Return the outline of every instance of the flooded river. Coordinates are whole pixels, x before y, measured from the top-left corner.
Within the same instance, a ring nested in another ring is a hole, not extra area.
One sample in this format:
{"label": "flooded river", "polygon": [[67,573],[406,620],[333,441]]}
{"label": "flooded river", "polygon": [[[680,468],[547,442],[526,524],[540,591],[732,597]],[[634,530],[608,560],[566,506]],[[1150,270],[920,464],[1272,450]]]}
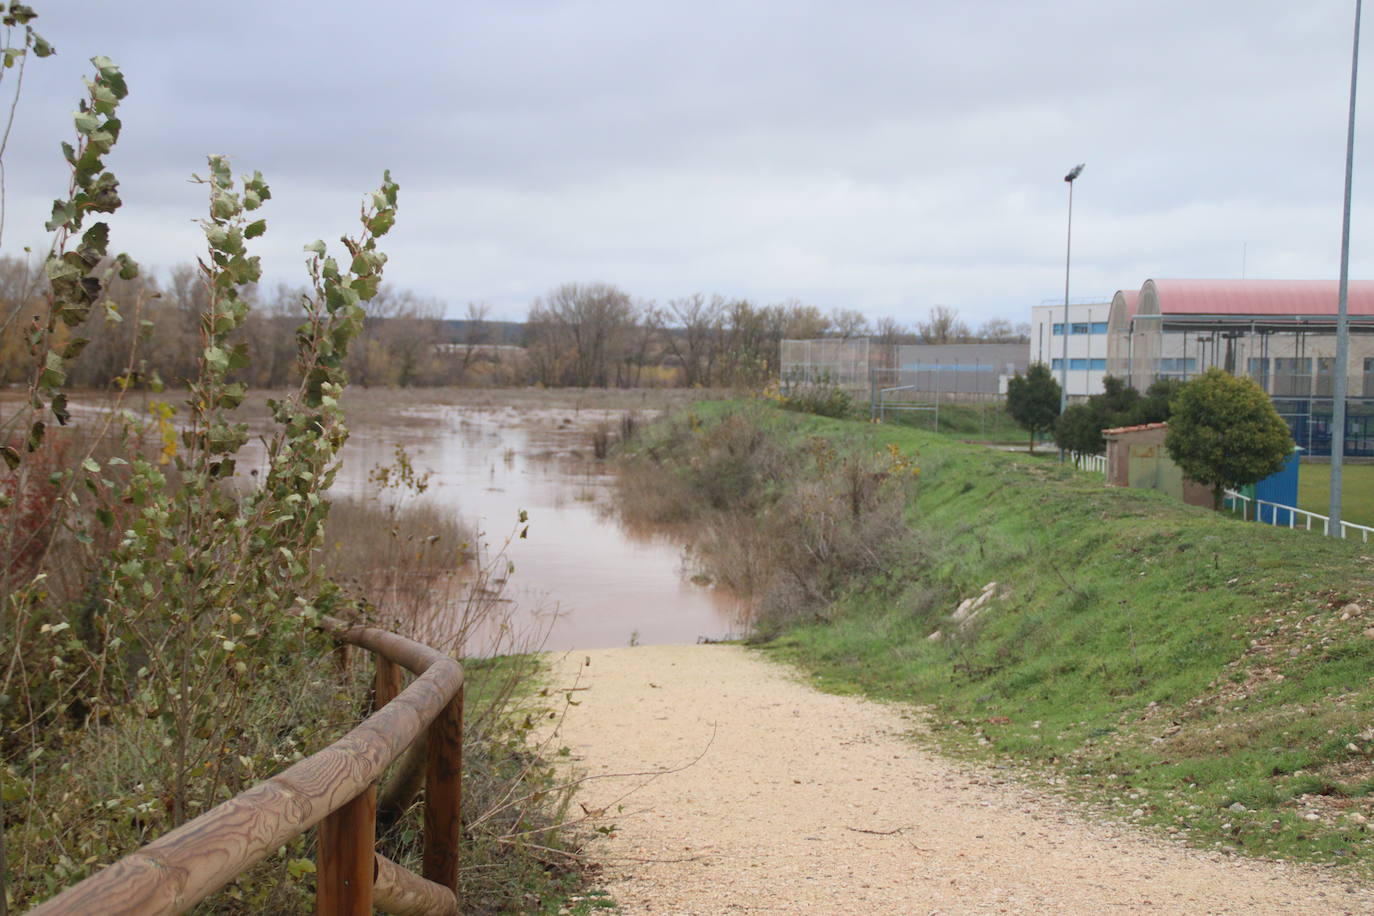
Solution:
{"label": "flooded river", "polygon": [[[477,529],[490,552],[504,547],[514,570],[502,594],[514,602],[514,626],[522,632],[543,631],[543,648],[556,651],[620,646],[694,643],[700,638],[718,639],[741,632],[738,602],[721,590],[692,583],[684,573],[681,547],[666,538],[628,530],[609,507],[615,478],[591,454],[591,431],[599,421],[617,424],[620,412],[440,406],[405,408],[395,425],[356,427],[344,453],[344,465],[334,491],[358,495],[375,491],[367,477],[373,467],[395,463],[394,445],[403,443],[417,472],[432,472],[424,499],[439,501]],[[512,539],[521,509],[528,513],[528,537]]]}
{"label": "flooded river", "polygon": [[[666,537],[628,530],[611,507],[614,478],[605,464],[592,458],[591,432],[601,422],[615,428],[623,410],[558,405],[559,394],[529,392],[502,396],[506,402],[465,407],[462,400],[482,401],[472,393],[449,393],[459,404],[426,403],[422,394],[407,406],[408,392],[357,394],[367,406],[343,452],[343,467],[331,492],[363,497],[378,492],[367,476],[374,467],[394,465],[396,444],[404,445],[417,473],[432,472],[425,498],[454,511],[464,526],[477,529],[488,557],[503,549],[514,570],[500,594],[521,647],[532,648],[531,635],[552,651],[697,642],[700,638],[719,639],[742,633],[739,602],[723,590],[692,583],[684,572],[682,547]],[[88,397],[72,404],[79,424],[94,422],[107,408]],[[240,453],[241,470],[264,460],[256,439]],[[0,408],[17,409],[21,394],[0,391]],[[520,511],[528,512],[528,537],[510,539],[520,528]],[[146,415],[145,394],[123,405]]]}

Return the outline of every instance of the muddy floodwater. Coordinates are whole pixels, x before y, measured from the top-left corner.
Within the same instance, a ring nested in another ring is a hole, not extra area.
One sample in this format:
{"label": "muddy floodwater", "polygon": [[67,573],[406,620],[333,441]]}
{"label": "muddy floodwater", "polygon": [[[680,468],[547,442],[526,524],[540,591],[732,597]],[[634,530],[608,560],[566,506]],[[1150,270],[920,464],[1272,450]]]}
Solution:
{"label": "muddy floodwater", "polygon": [[[376,491],[367,476],[375,466],[394,464],[394,445],[403,443],[417,472],[432,472],[424,499],[437,501],[477,528],[489,554],[504,549],[514,568],[502,595],[514,603],[514,625],[524,632],[540,631],[544,648],[551,650],[697,642],[700,638],[719,639],[741,633],[740,603],[720,589],[691,582],[684,570],[682,548],[667,537],[629,531],[612,508],[614,476],[591,455],[591,432],[599,422],[618,423],[619,412],[443,406],[419,406],[401,410],[392,424],[374,417],[353,429],[333,491],[359,495]],[[523,526],[517,521],[521,509],[528,513],[528,537],[513,537]]]}
{"label": "muddy floodwater", "polygon": [[[352,431],[332,493],[363,497],[379,492],[368,476],[374,467],[395,465],[395,445],[403,444],[417,473],[432,472],[423,498],[453,510],[465,527],[476,528],[489,561],[502,550],[514,569],[499,594],[518,638],[507,648],[586,649],[645,644],[681,644],[742,634],[741,603],[722,589],[692,582],[684,569],[682,546],[665,535],[628,530],[613,508],[614,477],[607,465],[593,458],[591,433],[601,423],[615,429],[625,410],[599,406],[562,406],[557,393],[503,392],[496,396],[448,391],[449,403],[425,402],[423,394],[408,402],[409,392],[363,393],[349,395],[361,399],[362,413],[349,416]],[[78,426],[92,424],[109,409],[97,396],[72,399]],[[255,440],[240,453],[240,470],[261,464],[264,454]],[[21,392],[0,391],[0,415],[19,407]],[[146,416],[148,395],[139,395],[122,406]],[[528,536],[520,540],[518,516],[528,512]],[[639,416],[645,422],[654,411],[646,402]]]}

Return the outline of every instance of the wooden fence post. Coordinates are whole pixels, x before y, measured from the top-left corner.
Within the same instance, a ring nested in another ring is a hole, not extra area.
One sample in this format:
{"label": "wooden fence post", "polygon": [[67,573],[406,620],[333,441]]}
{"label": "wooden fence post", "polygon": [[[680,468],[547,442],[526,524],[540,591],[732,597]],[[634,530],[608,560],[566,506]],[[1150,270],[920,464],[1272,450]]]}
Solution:
{"label": "wooden fence post", "polygon": [[375,851],[376,788],[374,784],[321,822],[318,829],[317,880],[316,916],[372,916]]}
{"label": "wooden fence post", "polygon": [[429,727],[424,824],[423,876],[458,893],[459,846],[461,835],[461,790],[463,707],[465,688],[460,687],[459,692],[439,714]]}
{"label": "wooden fence post", "polygon": [[375,670],[373,684],[372,710],[376,711],[388,704],[400,694],[402,687],[402,671],[401,667],[378,653],[375,657]]}

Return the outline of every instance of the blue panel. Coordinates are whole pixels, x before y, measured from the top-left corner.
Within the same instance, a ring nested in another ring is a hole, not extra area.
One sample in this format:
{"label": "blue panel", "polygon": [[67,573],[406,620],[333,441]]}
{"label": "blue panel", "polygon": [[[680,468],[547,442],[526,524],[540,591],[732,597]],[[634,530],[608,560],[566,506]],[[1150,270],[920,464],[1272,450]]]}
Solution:
{"label": "blue panel", "polygon": [[1091,325],[1091,333],[1094,335],[1108,333],[1108,322],[1093,322]]}
{"label": "blue panel", "polygon": [[[1255,495],[1257,499],[1289,506],[1296,506],[1298,498],[1299,458],[1301,451],[1295,448],[1290,454],[1281,470],[1255,484]],[[1260,507],[1259,520],[1267,523],[1285,526],[1290,524],[1291,512],[1271,506]]]}
{"label": "blue panel", "polygon": [[1092,358],[1090,361],[1090,367],[1092,370],[1105,371],[1107,367],[1105,358]]}

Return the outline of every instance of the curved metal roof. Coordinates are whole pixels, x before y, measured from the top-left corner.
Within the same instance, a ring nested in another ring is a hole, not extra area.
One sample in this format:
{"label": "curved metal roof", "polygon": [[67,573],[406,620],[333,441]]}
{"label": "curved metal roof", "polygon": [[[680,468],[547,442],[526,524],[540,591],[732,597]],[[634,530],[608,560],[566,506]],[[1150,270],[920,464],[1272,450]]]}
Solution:
{"label": "curved metal roof", "polygon": [[1123,310],[1124,318],[1129,319],[1135,315],[1140,291],[1134,290],[1118,290],[1115,294],[1112,301],[1112,308],[1114,312],[1119,308]]}
{"label": "curved metal roof", "polygon": [[[1196,280],[1161,279],[1147,280],[1142,287],[1133,313],[1172,315],[1299,316],[1335,316],[1338,308],[1338,282],[1333,280]],[[1362,280],[1349,282],[1348,311],[1350,315],[1374,316],[1374,281]]]}

